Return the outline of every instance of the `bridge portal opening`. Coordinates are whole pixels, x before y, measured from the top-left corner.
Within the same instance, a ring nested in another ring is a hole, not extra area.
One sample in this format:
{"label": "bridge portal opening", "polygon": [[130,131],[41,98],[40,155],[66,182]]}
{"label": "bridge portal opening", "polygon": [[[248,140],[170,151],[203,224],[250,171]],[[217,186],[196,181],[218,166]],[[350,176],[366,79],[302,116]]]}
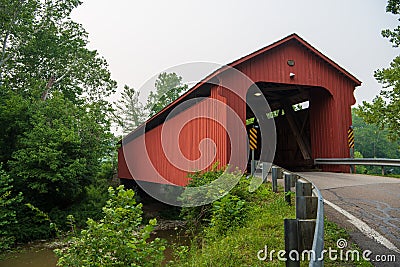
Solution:
{"label": "bridge portal opening", "polygon": [[[302,170],[314,168],[314,162],[312,150],[311,139],[312,134],[310,124],[312,117],[311,113],[315,106],[315,102],[319,102],[317,106],[321,106],[323,98],[318,96],[323,95],[328,98],[331,97],[327,90],[323,88],[310,86],[264,82],[258,82],[249,88],[246,97],[247,104],[246,111],[246,127],[248,131],[256,125],[262,123],[266,120],[274,119],[276,127],[276,150],[274,160],[274,164],[281,166],[290,170]],[[258,122],[254,115],[255,111],[250,108],[250,106],[254,107],[258,109],[257,114],[266,114]],[[270,109],[262,106],[262,95],[268,102]],[[260,161],[260,146],[255,151],[255,159]],[[249,158],[248,171],[250,166],[251,152]],[[261,135],[258,135],[259,143],[261,143]],[[268,132],[264,136],[268,137]]]}

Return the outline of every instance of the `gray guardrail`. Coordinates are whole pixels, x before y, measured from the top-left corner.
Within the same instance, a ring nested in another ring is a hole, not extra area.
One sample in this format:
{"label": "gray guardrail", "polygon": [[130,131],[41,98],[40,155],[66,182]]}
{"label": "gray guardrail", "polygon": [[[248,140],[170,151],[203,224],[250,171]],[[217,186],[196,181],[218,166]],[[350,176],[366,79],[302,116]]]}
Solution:
{"label": "gray guardrail", "polygon": [[[312,183],[313,187],[313,194],[317,196],[318,198],[317,210],[317,214],[315,230],[313,240],[312,251],[314,251],[317,256],[322,255],[322,253],[324,249],[324,201],[321,193],[319,189]],[[310,261],[309,266],[313,266],[318,267],[323,266],[323,259],[321,259],[315,258]]]}
{"label": "gray guardrail", "polygon": [[309,263],[309,267],[318,267],[323,266],[324,262],[321,256],[324,249],[324,213],[323,198],[318,188],[311,182],[297,174],[292,173],[274,165],[271,170],[272,176],[272,188],[274,192],[278,192],[277,179],[284,179],[285,191],[286,192],[285,199],[291,205],[291,189],[295,186],[296,200],[296,219],[284,219],[285,239],[286,260],[286,266],[300,266],[300,260],[291,260],[288,254],[292,251],[296,251],[301,255],[307,250],[311,255]]}
{"label": "gray guardrail", "polygon": [[317,165],[359,165],[380,166],[387,166],[400,167],[400,159],[375,158],[318,158],[314,160],[314,164]]}

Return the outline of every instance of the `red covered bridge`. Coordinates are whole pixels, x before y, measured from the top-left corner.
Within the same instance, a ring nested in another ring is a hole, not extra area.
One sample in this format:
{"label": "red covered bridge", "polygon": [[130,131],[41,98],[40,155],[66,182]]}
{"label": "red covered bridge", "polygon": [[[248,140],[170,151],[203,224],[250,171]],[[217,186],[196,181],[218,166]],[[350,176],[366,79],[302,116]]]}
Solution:
{"label": "red covered bridge", "polygon": [[[349,158],[347,131],[352,124],[351,106],[355,104],[354,91],[361,83],[358,79],[310,45],[295,33],[281,40],[233,62],[211,74],[123,139],[119,154],[118,176],[122,179],[132,179],[159,184],[168,184],[181,186],[187,184],[187,171],[208,170],[216,161],[223,165],[230,164],[243,170],[247,168],[248,152],[248,140],[241,135],[231,135],[228,131],[246,132],[246,121],[255,116],[254,107],[259,108],[264,117],[258,120],[258,124],[275,123],[276,133],[268,132],[263,134],[262,138],[270,138],[275,146],[267,147],[267,154],[275,152],[274,163],[289,169],[310,168],[315,158]],[[331,165],[322,167],[324,171],[348,172],[349,168],[345,166]],[[308,102],[308,108],[294,109],[294,104]],[[269,108],[260,100],[260,92],[268,102]],[[259,149],[256,153],[256,158],[263,157]],[[244,79],[238,72],[248,77]]]}

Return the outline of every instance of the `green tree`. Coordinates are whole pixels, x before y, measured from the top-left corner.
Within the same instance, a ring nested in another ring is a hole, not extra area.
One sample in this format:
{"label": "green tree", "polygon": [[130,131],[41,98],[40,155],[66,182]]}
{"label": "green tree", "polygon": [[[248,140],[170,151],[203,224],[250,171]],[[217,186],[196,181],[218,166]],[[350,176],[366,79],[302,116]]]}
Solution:
{"label": "green tree", "polygon": [[[383,129],[379,128],[376,124],[369,124],[364,121],[363,118],[357,115],[360,112],[358,108],[353,108],[352,113],[354,130],[355,142],[355,157],[378,158],[400,158],[400,140],[394,141],[389,139],[389,132],[387,129]],[[381,174],[381,168],[377,167],[369,166],[357,166],[357,172],[360,173]],[[398,173],[399,170],[394,169],[394,173]]]}
{"label": "green tree", "polygon": [[86,230],[85,228],[75,237],[71,241],[69,248],[54,250],[59,258],[57,266],[160,266],[164,257],[163,252],[165,249],[164,242],[158,238],[149,242],[150,235],[156,223],[155,219],[150,220],[148,225],[142,225],[142,204],[136,204],[134,193],[132,190],[124,190],[122,185],[115,190],[109,187],[109,194],[110,198],[103,210],[104,217],[98,222],[88,218]]}
{"label": "green tree", "polygon": [[14,244],[15,238],[13,234],[14,227],[17,223],[16,214],[16,205],[20,203],[23,198],[21,193],[15,194],[12,184],[13,181],[7,173],[3,169],[2,164],[0,164],[0,252],[9,248]]}
{"label": "green tree", "polygon": [[19,138],[21,134],[29,129],[29,121],[30,116],[29,109],[31,101],[25,98],[14,91],[1,88],[0,85],[0,126],[0,162],[7,163],[11,159],[12,155],[16,148]]}
{"label": "green tree", "polygon": [[104,113],[97,103],[90,103],[80,106],[74,105],[72,101],[65,98],[63,94],[55,92],[52,97],[44,101],[38,101],[30,108],[34,111],[30,120],[30,128],[20,136],[18,148],[12,155],[14,160],[10,161],[11,171],[17,179],[15,183],[18,189],[22,191],[29,202],[48,212],[54,206],[64,208],[79,200],[84,192],[86,186],[93,182],[96,175],[101,166],[101,161],[112,148],[110,142],[112,135],[108,132],[109,124]]}
{"label": "green tree", "polygon": [[140,92],[135,90],[134,88],[130,88],[129,86],[125,85],[124,90],[121,95],[121,97],[119,101],[115,103],[116,108],[116,112],[114,113],[118,126],[122,127],[124,134],[128,133],[136,128],[144,122],[146,116],[143,104],[141,103],[139,98]]}
{"label": "green tree", "polygon": [[[372,103],[369,103],[364,101],[359,110],[359,115],[363,117],[366,122],[376,124],[381,129],[386,128],[389,132],[389,137],[393,140],[400,139],[400,120],[399,116],[400,112],[400,56],[398,56],[391,62],[390,67],[375,71],[375,78],[387,89],[380,92],[380,95],[375,98]],[[382,31],[383,37],[388,38],[395,48],[398,48],[400,44],[400,25],[393,30],[387,29]],[[400,0],[389,0],[386,11],[398,15],[400,14]]]}
{"label": "green tree", "polygon": [[[11,182],[16,192],[23,191],[25,200],[45,212],[57,209],[68,209],[70,205],[79,203],[87,194],[90,185],[95,185],[102,164],[113,154],[111,150],[114,142],[110,133],[109,113],[110,105],[104,99],[115,91],[116,82],[111,79],[107,63],[96,51],[87,49],[88,34],[80,24],[73,21],[70,16],[72,10],[82,3],[78,0],[0,0],[0,126],[0,162],[4,163],[4,169],[15,179]],[[26,209],[18,209],[17,214],[19,225],[14,225],[23,241],[49,234],[49,229],[39,230],[31,218],[32,212]]]}
{"label": "green tree", "polygon": [[[356,166],[356,173],[364,174],[368,173],[367,168],[365,166],[361,165],[360,166]],[[364,158],[362,154],[360,153],[362,152],[356,151],[354,153],[354,158]]]}
{"label": "green tree", "polygon": [[35,105],[35,101],[44,100],[50,97],[53,92],[61,91],[67,99],[77,104],[81,104],[88,101],[95,102],[100,102],[104,109],[108,108],[108,104],[102,100],[115,91],[116,83],[110,77],[107,62],[94,51],[87,49],[88,35],[81,25],[72,21],[70,17],[71,11],[81,3],[79,0],[50,0],[46,1],[34,0],[0,0],[0,126],[0,158],[1,162],[7,162],[16,148],[19,136],[28,130],[31,113],[27,112],[30,106]]}
{"label": "green tree", "polygon": [[146,104],[146,108],[148,111],[150,116],[154,115],[160,111],[166,106],[172,102],[180,96],[188,87],[187,85],[182,83],[182,78],[175,73],[170,73],[162,72],[158,77],[155,83],[155,92],[151,91]]}
{"label": "green tree", "polygon": [[353,122],[355,139],[355,149],[361,153],[363,157],[370,158],[400,158],[400,141],[391,141],[389,138],[389,133],[387,129],[380,129],[377,125],[373,124],[369,124],[364,121],[363,118],[357,114],[361,111],[357,108],[354,108],[352,111]]}
{"label": "green tree", "polygon": [[34,0],[1,0],[0,5],[0,46],[0,84],[6,88],[17,91],[22,95],[45,99],[54,91],[62,91],[67,98],[76,102],[80,96],[93,100],[102,99],[114,91],[116,84],[110,77],[106,61],[98,55],[97,51],[87,50],[88,35],[81,25],[71,20],[70,15],[72,10],[82,3],[78,0],[50,0],[46,1]]}

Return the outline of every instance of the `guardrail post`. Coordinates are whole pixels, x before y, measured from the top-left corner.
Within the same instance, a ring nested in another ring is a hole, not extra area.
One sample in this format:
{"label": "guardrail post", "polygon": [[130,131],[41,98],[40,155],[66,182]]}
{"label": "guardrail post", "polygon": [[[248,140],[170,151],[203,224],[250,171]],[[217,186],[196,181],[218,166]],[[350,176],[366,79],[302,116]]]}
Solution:
{"label": "guardrail post", "polygon": [[296,218],[298,221],[299,248],[299,252],[306,250],[311,250],[312,248],[314,234],[317,214],[318,202],[318,198],[312,196],[312,184],[307,181],[302,179],[298,179],[296,183]]}
{"label": "guardrail post", "polygon": [[[322,267],[324,263],[321,257],[324,246],[324,222],[323,199],[319,190],[309,181],[295,174],[284,172],[285,199],[290,205],[291,201],[290,194],[292,185],[295,185],[296,199],[296,219],[285,219],[284,221],[286,261],[286,266],[300,266],[300,260],[304,255],[310,260],[309,267]],[[276,169],[273,169],[273,176],[276,177]],[[303,251],[307,251],[306,255]]]}
{"label": "guardrail post", "polygon": [[318,199],[317,197],[307,196],[296,196],[296,218],[299,219],[316,219],[317,211]]}
{"label": "guardrail post", "polygon": [[278,191],[277,189],[277,185],[278,173],[279,173],[281,169],[279,167],[273,166],[271,171],[272,173],[271,172],[272,180],[272,190],[273,192],[277,192]]}
{"label": "guardrail post", "polygon": [[293,175],[290,173],[284,172],[284,186],[285,196],[285,200],[290,206],[291,202],[291,194],[290,194],[293,181]]}
{"label": "guardrail post", "polygon": [[281,168],[277,166],[273,166],[272,169],[272,175],[275,175],[276,179],[283,179],[283,172],[282,168]]}
{"label": "guardrail post", "polygon": [[[300,258],[298,253],[299,249],[298,246],[299,242],[298,237],[298,221],[295,219],[284,219],[284,225],[285,245],[285,249],[286,253],[285,256],[287,260],[286,262],[286,266],[291,267],[299,267],[300,265]],[[294,251],[293,253],[291,252]]]}
{"label": "guardrail post", "polygon": [[300,197],[301,196],[312,196],[312,184],[309,182],[301,178],[297,180],[296,185],[296,196]]}
{"label": "guardrail post", "polygon": [[253,148],[251,151],[252,158],[251,159],[251,176],[254,176],[255,174],[256,164],[255,157],[255,153]]}
{"label": "guardrail post", "polygon": [[318,202],[318,198],[312,196],[312,185],[311,183],[307,181],[302,179],[298,179],[296,183],[296,218],[299,219],[315,219],[317,215]]}
{"label": "guardrail post", "polygon": [[299,175],[295,174],[292,174],[291,179],[291,187],[295,187],[296,185],[297,180],[299,179]]}
{"label": "guardrail post", "polygon": [[312,249],[314,236],[316,222],[314,218],[310,220],[298,220],[298,237],[299,243],[298,245],[299,249],[299,253],[301,253],[305,250],[310,250]]}

